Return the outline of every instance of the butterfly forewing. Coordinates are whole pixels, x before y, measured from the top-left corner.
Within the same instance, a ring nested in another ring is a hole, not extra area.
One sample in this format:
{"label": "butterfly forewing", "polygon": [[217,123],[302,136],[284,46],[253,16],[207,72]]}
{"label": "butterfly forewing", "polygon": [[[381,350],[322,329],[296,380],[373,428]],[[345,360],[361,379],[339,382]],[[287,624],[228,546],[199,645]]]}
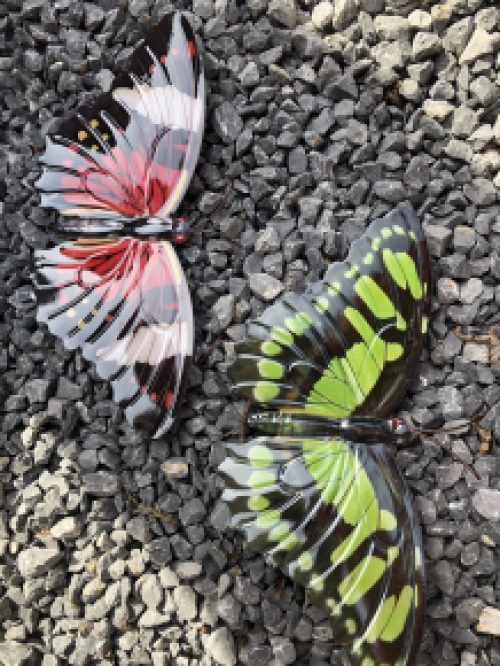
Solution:
{"label": "butterfly forewing", "polygon": [[388,415],[401,397],[417,363],[430,310],[430,275],[426,244],[419,223],[411,209],[402,205],[397,210],[372,223],[363,237],[354,243],[346,260],[328,270],[322,282],[303,296],[287,296],[261,316],[250,329],[250,340],[238,346],[236,360],[229,370],[237,395],[284,409],[289,402],[289,408],[334,417],[343,417],[353,414]]}
{"label": "butterfly forewing", "polygon": [[[66,216],[75,216],[94,219],[93,234],[100,230],[94,218],[131,218],[127,228],[126,219],[120,230],[124,235],[133,231],[133,218],[141,216],[167,217],[177,209],[194,171],[202,140],[205,104],[205,88],[202,63],[193,32],[186,18],[178,13],[168,15],[148,33],[145,40],[133,54],[129,72],[116,77],[110,92],[101,95],[94,104],[84,106],[61,124],[58,132],[47,138],[46,150],[41,159],[46,169],[36,184],[42,193],[42,206],[56,208]],[[75,224],[68,221],[66,227],[72,229]],[[101,231],[108,231],[104,224]]]}

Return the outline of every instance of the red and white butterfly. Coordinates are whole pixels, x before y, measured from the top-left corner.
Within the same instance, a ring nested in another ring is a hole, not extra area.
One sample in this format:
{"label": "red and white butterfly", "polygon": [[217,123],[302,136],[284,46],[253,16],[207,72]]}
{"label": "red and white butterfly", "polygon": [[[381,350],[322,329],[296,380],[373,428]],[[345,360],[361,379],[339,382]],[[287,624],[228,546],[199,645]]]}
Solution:
{"label": "red and white butterfly", "polygon": [[114,398],[124,409],[129,422],[156,437],[161,436],[173,423],[186,387],[193,350],[193,320],[191,300],[183,271],[171,243],[182,243],[188,238],[189,224],[184,218],[172,218],[193,176],[201,145],[205,110],[205,85],[203,67],[191,26],[182,14],[175,12],[164,17],[149,33],[133,54],[129,72],[115,77],[112,89],[62,123],[58,132],[49,137],[41,160],[45,168],[36,186],[41,190],[41,206],[54,208],[62,212],[61,230],[81,237],[76,240],[36,254],[35,286],[38,300],[38,318],[71,349],[81,348],[85,358],[95,363],[99,376],[112,382]]}

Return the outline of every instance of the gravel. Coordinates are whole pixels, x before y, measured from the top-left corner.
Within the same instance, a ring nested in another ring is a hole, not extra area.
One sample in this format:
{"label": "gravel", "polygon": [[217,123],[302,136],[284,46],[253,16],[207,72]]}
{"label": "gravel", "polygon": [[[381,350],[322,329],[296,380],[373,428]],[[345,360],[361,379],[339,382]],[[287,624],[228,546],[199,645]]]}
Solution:
{"label": "gravel", "polygon": [[[428,607],[419,665],[499,666],[499,643],[475,629],[484,606],[499,607],[500,487],[500,402],[498,349],[484,340],[500,338],[500,19],[497,3],[484,0],[454,0],[444,3],[409,0],[206,0],[52,3],[47,0],[11,0],[0,7],[0,389],[0,662],[9,665],[176,664],[180,666],[310,664],[314,666],[345,664],[324,614],[307,602],[306,594],[245,547],[241,537],[230,530],[228,507],[220,501],[221,482],[216,474],[223,439],[234,438],[244,406],[231,398],[225,370],[246,325],[286,289],[302,291],[344,253],[372,219],[407,199],[422,218],[432,256],[435,281],[433,312],[422,362],[400,409],[429,429],[483,412],[481,427],[442,438],[481,472],[480,482],[442,450],[420,441],[397,453],[422,521],[428,573]],[[171,5],[185,9],[204,45],[209,94],[205,138],[196,174],[180,211],[198,222],[224,202],[208,226],[222,237],[194,234],[178,252],[189,283],[195,309],[196,353],[179,424],[160,441],[147,441],[127,424],[108,387],[79,352],[69,351],[36,322],[30,277],[33,249],[53,246],[55,214],[40,209],[34,188],[45,136],[70,109],[110,87],[114,75],[125,70],[133,46]]]}

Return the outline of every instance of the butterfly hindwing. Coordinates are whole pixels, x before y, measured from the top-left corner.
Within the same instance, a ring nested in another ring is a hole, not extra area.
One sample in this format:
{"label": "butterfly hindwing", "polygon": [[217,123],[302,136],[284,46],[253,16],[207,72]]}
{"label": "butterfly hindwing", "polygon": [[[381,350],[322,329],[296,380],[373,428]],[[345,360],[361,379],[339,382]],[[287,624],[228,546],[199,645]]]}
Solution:
{"label": "butterfly hindwing", "polygon": [[[205,88],[202,62],[193,32],[186,18],[179,13],[170,13],[149,31],[144,41],[134,52],[128,73],[117,76],[109,93],[102,94],[94,104],[81,107],[75,114],[61,124],[59,131],[47,138],[46,150],[41,160],[46,167],[36,186],[42,191],[41,205],[58,209],[64,216],[90,218],[92,233],[108,231],[103,219],[99,227],[98,218],[136,218],[142,216],[166,217],[176,210],[192,177],[201,146],[205,105]],[[85,230],[85,226],[71,220],[62,225],[66,230]],[[113,230],[131,234],[132,223]]]}
{"label": "butterfly hindwing", "polygon": [[38,320],[47,323],[51,332],[61,338],[68,349],[81,348],[85,358],[94,363],[100,377],[111,381],[115,400],[122,406],[129,421],[157,438],[170,426],[177,412],[186,386],[193,349],[193,328],[191,300],[184,275],[172,246],[167,241],[149,242],[132,239],[121,239],[98,245],[77,245],[69,243],[37,254],[35,281],[38,303]]}
{"label": "butterfly hindwing", "polygon": [[[233,514],[232,525],[243,531],[251,547],[267,555],[268,560],[306,588],[311,601],[325,610],[331,618],[335,639],[347,647],[353,666],[402,665],[411,664],[418,646],[422,623],[424,600],[421,535],[407,486],[398,470],[392,452],[382,441],[360,444],[350,440],[348,436],[332,438],[324,435],[323,423],[318,422],[316,436],[260,436],[242,445],[226,445],[227,456],[219,470],[225,482],[224,498]],[[296,417],[292,415],[287,418],[292,426]]]}

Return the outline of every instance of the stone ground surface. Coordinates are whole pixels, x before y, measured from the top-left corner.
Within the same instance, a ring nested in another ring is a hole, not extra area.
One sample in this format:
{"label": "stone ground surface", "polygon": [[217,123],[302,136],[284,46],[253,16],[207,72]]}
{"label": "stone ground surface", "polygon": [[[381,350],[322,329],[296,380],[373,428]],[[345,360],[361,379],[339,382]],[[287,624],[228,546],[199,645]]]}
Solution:
{"label": "stone ground surface", "polygon": [[[33,185],[45,136],[70,109],[109,86],[113,75],[125,68],[132,49],[148,27],[174,5],[162,0],[97,0],[91,4],[72,0],[4,0],[0,5],[0,405],[0,662],[7,665],[116,664],[259,666],[346,664],[345,657],[333,644],[327,616],[308,604],[304,593],[244,548],[241,537],[227,530],[228,512],[218,499],[222,488],[214,470],[221,457],[220,440],[237,426],[243,406],[231,399],[224,369],[248,317],[257,314],[284,289],[301,290],[344,252],[371,220],[407,198],[419,212],[429,239],[436,279],[433,318],[421,365],[401,409],[431,428],[484,410],[483,431],[447,438],[453,449],[473,461],[483,477],[479,482],[443,451],[421,442],[398,455],[422,519],[428,568],[428,610],[419,664],[500,665],[500,641],[475,629],[483,605],[499,607],[500,467],[495,443],[500,435],[500,368],[497,329],[500,301],[500,20],[495,1],[449,0],[444,4],[405,0],[338,0],[316,4],[306,0],[195,0],[181,3],[204,43],[209,89],[207,123],[202,156],[182,210],[200,220],[220,202],[226,178],[234,178],[234,190],[210,227],[239,240],[236,246],[219,237],[194,236],[179,252],[195,302],[197,357],[179,429],[159,441],[145,441],[129,427],[110,398],[110,388],[77,353],[68,353],[35,319],[30,278],[32,250],[53,244],[55,214],[40,209]],[[473,336],[489,334],[491,343],[461,340],[454,332],[457,326]],[[225,344],[209,350],[219,336]]]}

